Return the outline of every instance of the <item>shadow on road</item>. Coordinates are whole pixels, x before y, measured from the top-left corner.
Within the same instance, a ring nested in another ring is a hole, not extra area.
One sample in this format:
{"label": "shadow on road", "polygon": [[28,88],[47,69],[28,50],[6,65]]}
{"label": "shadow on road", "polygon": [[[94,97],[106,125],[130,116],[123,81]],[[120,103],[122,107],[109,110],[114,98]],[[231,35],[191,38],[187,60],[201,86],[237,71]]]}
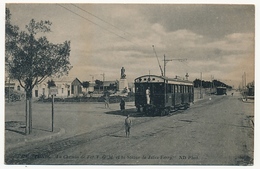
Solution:
{"label": "shadow on road", "polygon": [[119,135],[109,135],[107,136],[114,137],[121,137],[122,138],[127,136]]}
{"label": "shadow on road", "polygon": [[25,127],[25,123],[22,121],[8,121],[6,122],[5,123],[5,130],[11,131],[16,133],[24,135],[26,134],[24,130]]}
{"label": "shadow on road", "polygon": [[[25,128],[26,128],[25,123],[26,122],[20,121],[9,121],[5,122],[5,130],[6,130],[17,133],[22,135],[26,135]],[[51,130],[45,129],[38,127],[33,127],[32,129],[37,131],[38,129],[38,131],[51,132]]]}
{"label": "shadow on road", "polygon": [[144,115],[143,113],[139,112],[137,112],[135,108],[131,108],[133,109],[127,109],[123,112],[122,112],[119,110],[106,112],[106,114],[117,115],[121,116],[125,116],[130,115],[132,117],[143,117]]}

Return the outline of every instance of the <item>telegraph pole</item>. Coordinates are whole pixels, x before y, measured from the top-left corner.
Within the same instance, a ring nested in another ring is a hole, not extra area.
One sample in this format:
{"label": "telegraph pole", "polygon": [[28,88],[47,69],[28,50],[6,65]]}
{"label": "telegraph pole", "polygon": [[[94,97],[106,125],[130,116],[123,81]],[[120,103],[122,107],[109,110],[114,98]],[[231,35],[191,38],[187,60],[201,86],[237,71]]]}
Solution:
{"label": "telegraph pole", "polygon": [[[166,78],[166,65],[169,61],[173,61],[176,60],[182,62],[182,61],[186,61],[188,59],[166,59],[165,53],[164,55],[164,61],[163,59],[164,63],[164,77]],[[164,93],[165,99],[164,97],[165,101],[165,105],[166,103],[166,95],[167,91],[166,80],[165,78],[164,81],[164,85],[165,83],[164,87],[165,89]]]}
{"label": "telegraph pole", "polygon": [[164,61],[163,59],[164,63],[164,77],[166,77],[166,64],[170,61],[175,61],[176,60],[182,62],[188,60],[186,59],[166,59],[166,57],[164,54]]}
{"label": "telegraph pole", "polygon": [[103,95],[104,93],[104,85],[105,77],[105,73],[101,74],[103,77]]}
{"label": "telegraph pole", "polygon": [[246,87],[246,72],[244,72],[244,77],[245,89]]}
{"label": "telegraph pole", "polygon": [[92,78],[92,82],[94,82],[94,75],[90,75]]}
{"label": "telegraph pole", "polygon": [[200,83],[201,81],[200,86],[200,100],[202,97],[202,71],[201,73],[201,78]]}

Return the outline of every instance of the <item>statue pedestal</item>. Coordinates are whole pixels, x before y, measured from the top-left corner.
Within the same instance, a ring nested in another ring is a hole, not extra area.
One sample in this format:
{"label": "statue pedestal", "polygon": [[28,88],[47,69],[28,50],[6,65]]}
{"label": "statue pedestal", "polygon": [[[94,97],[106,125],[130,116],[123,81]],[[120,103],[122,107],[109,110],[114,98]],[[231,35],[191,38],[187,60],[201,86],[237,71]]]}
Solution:
{"label": "statue pedestal", "polygon": [[119,82],[119,90],[120,92],[124,90],[126,88],[128,92],[128,83],[127,79],[120,79]]}

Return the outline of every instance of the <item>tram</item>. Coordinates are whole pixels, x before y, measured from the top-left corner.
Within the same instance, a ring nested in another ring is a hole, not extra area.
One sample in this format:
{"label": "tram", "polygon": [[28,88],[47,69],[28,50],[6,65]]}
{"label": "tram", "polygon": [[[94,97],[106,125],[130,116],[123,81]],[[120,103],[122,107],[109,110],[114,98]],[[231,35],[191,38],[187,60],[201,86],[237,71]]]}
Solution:
{"label": "tram", "polygon": [[163,76],[149,75],[145,75],[136,78],[134,82],[135,86],[135,105],[138,111],[143,112],[147,115],[153,115],[151,116],[160,115],[166,115],[173,111],[178,109],[183,108],[187,109],[194,100],[194,89],[193,82],[186,80],[182,80],[175,78],[168,78]]}
{"label": "tram", "polygon": [[216,94],[219,95],[227,95],[226,90],[227,90],[226,87],[217,87],[216,90]]}

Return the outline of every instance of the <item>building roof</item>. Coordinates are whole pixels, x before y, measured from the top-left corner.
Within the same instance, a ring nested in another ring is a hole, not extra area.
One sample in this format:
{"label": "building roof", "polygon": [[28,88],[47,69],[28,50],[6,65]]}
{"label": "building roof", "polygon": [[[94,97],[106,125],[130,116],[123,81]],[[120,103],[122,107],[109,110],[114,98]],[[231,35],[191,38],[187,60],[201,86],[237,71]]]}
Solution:
{"label": "building roof", "polygon": [[116,81],[104,81],[103,84],[105,86],[110,86],[110,84],[116,84]]}

